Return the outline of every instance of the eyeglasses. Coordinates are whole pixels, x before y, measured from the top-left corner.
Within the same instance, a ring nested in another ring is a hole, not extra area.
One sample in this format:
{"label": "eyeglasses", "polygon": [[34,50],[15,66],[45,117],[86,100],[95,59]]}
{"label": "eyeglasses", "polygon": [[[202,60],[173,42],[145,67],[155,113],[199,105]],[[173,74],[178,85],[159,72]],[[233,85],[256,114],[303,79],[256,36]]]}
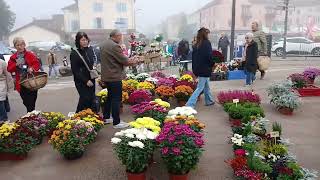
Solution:
{"label": "eyeglasses", "polygon": [[249,39],[249,37],[245,37],[245,39]]}

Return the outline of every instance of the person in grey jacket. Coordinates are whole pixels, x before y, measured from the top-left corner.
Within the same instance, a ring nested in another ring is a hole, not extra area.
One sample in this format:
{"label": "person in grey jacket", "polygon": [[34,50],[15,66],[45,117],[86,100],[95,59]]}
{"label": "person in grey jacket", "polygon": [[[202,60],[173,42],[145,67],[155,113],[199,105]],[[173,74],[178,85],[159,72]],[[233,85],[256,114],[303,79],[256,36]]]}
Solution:
{"label": "person in grey jacket", "polygon": [[226,33],[221,33],[221,37],[220,37],[218,45],[218,49],[219,51],[221,50],[224,57],[224,61],[227,62],[228,54],[228,47],[230,44],[228,37],[224,34]]}
{"label": "person in grey jacket", "polygon": [[13,90],[14,86],[13,80],[10,73],[7,70],[7,63],[1,60],[0,63],[0,122],[7,121],[8,119],[7,113],[6,102],[9,90]]}
{"label": "person in grey jacket", "polygon": [[[267,42],[266,35],[263,31],[259,30],[259,26],[258,22],[252,22],[252,27],[251,25],[252,31],[252,32],[254,36],[253,40],[257,43],[258,47],[258,56],[263,56],[267,55]],[[264,79],[266,72],[262,70],[258,70],[261,72],[261,80]]]}

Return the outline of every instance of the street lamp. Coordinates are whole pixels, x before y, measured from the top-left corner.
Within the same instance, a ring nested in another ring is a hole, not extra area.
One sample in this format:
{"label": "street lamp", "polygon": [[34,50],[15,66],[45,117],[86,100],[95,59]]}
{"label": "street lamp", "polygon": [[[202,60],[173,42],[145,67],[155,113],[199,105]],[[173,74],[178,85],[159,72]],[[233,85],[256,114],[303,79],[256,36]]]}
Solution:
{"label": "street lamp", "polygon": [[230,52],[230,61],[234,59],[234,47],[235,43],[234,45],[235,41],[235,24],[236,8],[236,0],[233,0],[232,3],[232,17],[231,32],[231,37]]}

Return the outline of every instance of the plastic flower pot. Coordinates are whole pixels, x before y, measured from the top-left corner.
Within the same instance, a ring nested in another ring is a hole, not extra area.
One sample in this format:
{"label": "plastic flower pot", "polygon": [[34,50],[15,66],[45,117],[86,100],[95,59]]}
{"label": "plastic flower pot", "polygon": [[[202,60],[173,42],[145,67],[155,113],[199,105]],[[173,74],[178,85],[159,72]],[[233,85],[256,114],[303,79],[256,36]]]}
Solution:
{"label": "plastic flower pot", "polygon": [[84,152],[85,151],[82,151],[78,152],[69,154],[65,154],[64,157],[65,159],[70,160],[74,160],[79,159],[83,156]]}
{"label": "plastic flower pot", "polygon": [[320,96],[320,88],[312,85],[309,86],[305,88],[297,89],[297,90],[299,93],[301,97],[309,97],[316,96]]}
{"label": "plastic flower pot", "polygon": [[127,176],[128,180],[146,180],[146,173],[145,172],[134,174],[136,173],[133,173],[127,172]]}
{"label": "plastic flower pot", "polygon": [[289,116],[292,116],[293,115],[293,111],[295,110],[285,107],[282,107],[278,108],[278,110],[281,114]]}
{"label": "plastic flower pot", "polygon": [[171,174],[170,172],[169,177],[169,179],[172,180],[188,180],[188,174],[183,175],[179,175]]}
{"label": "plastic flower pot", "polygon": [[19,155],[13,153],[5,152],[0,152],[0,161],[18,161],[23,160],[27,158],[27,154]]}

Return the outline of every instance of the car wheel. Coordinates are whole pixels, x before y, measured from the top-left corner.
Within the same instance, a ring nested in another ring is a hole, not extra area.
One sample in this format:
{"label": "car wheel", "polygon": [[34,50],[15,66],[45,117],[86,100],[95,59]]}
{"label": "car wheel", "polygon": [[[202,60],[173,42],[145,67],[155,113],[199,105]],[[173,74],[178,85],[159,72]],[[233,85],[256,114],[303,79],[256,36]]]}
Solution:
{"label": "car wheel", "polygon": [[316,56],[320,56],[320,48],[316,48],[312,50],[312,55]]}
{"label": "car wheel", "polygon": [[276,56],[280,57],[283,56],[283,51],[284,53],[283,48],[279,48],[275,50]]}

